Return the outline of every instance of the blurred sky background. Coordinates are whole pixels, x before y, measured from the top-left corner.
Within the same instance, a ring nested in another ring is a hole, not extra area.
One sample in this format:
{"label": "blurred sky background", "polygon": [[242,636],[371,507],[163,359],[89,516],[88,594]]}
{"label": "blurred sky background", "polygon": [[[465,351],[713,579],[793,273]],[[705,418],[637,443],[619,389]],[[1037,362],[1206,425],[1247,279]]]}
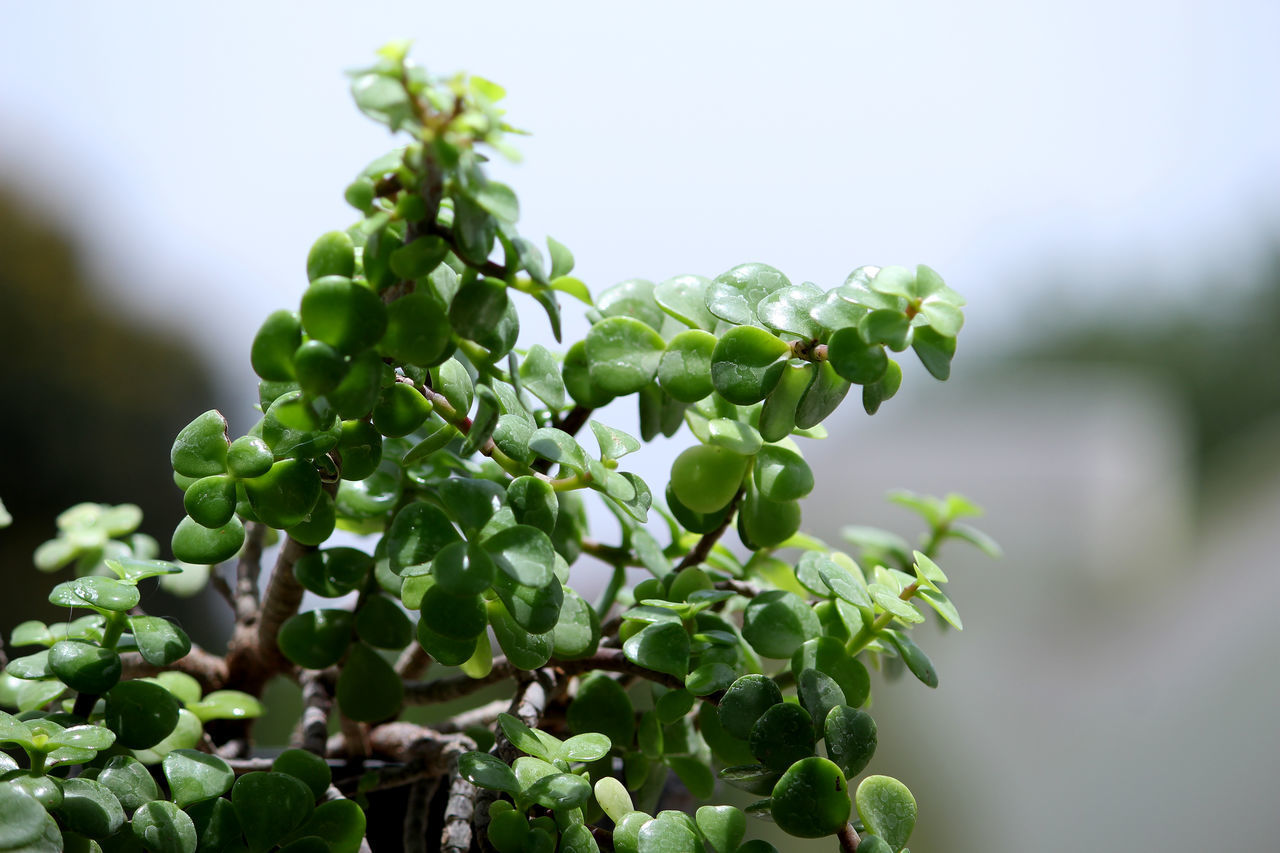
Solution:
{"label": "blurred sky background", "polygon": [[[872,769],[903,777],[922,805],[916,851],[1073,851],[1082,842],[1129,850],[1278,849],[1280,740],[1275,731],[1277,623],[1280,468],[1276,425],[1280,327],[1280,5],[1267,1],[978,3],[648,3],[640,11],[603,3],[7,4],[0,5],[0,179],[10,236],[52,228],[94,291],[38,302],[41,255],[26,236],[6,244],[0,306],[0,356],[13,376],[41,375],[31,336],[52,340],[73,365],[92,324],[58,325],[88,304],[120,312],[125,331],[82,358],[87,371],[149,332],[163,348],[113,379],[132,396],[123,421],[170,434],[201,410],[217,404],[241,433],[255,420],[248,344],[266,312],[297,303],[313,238],[355,219],[341,192],[363,165],[395,144],[351,105],[344,75],[390,38],[415,38],[414,56],[438,73],[464,69],[504,84],[524,163],[493,168],[520,193],[525,236],[554,236],[575,250],[578,274],[597,292],[623,278],[716,273],[754,259],[830,289],[858,264],[930,264],[970,300],[952,382],[940,386],[912,365],[900,396],[869,421],[851,397],[827,442],[805,446],[821,484],[806,508],[806,527],[833,542],[844,523],[881,523],[910,534],[910,518],[882,500],[888,488],[964,492],[988,507],[985,525],[1007,549],[997,564],[958,550],[946,566],[967,630],[921,640],[942,671],[937,692],[904,681],[876,689],[883,744]],[[79,499],[126,500],[134,478],[167,479],[167,444],[151,442],[146,463],[128,462],[100,437],[91,411],[46,428],[91,456],[100,478],[74,492]],[[7,440],[0,492],[19,523],[28,484],[15,474],[18,457],[51,454]],[[687,435],[646,451],[643,475],[659,481]],[[550,339],[540,313],[528,314],[520,345]],[[40,407],[10,391],[5,421],[31,417]],[[183,386],[205,400],[151,415]],[[584,334],[576,304],[566,304],[566,340]],[[78,466],[66,466],[51,478],[72,484]],[[191,364],[166,349],[190,344]],[[620,427],[635,414],[609,411]]]}

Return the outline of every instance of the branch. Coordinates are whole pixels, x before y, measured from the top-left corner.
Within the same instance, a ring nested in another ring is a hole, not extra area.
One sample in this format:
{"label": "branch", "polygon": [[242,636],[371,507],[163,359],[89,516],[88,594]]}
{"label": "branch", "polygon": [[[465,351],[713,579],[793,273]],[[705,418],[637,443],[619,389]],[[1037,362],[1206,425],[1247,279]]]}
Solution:
{"label": "branch", "polygon": [[855,853],[860,843],[860,839],[850,823],[846,823],[837,833],[840,842],[842,853]]}
{"label": "branch", "polygon": [[577,405],[568,412],[563,419],[552,425],[571,436],[575,435],[587,422],[593,411],[591,407]]}
{"label": "branch", "polygon": [[260,522],[249,522],[246,526],[246,541],[237,563],[234,611],[236,616],[237,623],[243,624],[252,620],[257,614],[259,603],[258,583],[261,571],[261,560],[266,531],[266,526]]}
{"label": "branch", "polygon": [[753,598],[761,594],[762,590],[752,584],[740,581],[729,579],[715,582],[715,589],[728,590],[735,594],[748,598]]}
{"label": "branch", "polygon": [[418,642],[411,642],[409,646],[401,653],[394,667],[397,674],[403,680],[410,680],[421,679],[432,663],[432,658]]}
{"label": "branch", "polygon": [[328,724],[333,702],[331,689],[333,681],[336,677],[336,669],[321,671],[304,671],[300,679],[304,709],[292,739],[293,746],[302,748],[321,756],[325,755],[328,732]]}
{"label": "branch", "polygon": [[477,789],[472,784],[462,777],[455,765],[450,777],[450,785],[448,799],[444,814],[444,827],[441,834],[440,849],[446,853],[467,853],[471,850],[473,835],[472,822],[477,806]]}
{"label": "branch", "polygon": [[[509,272],[505,266],[489,260],[476,264],[463,260],[466,264],[486,276],[505,281]],[[442,238],[458,258],[462,260],[462,254],[458,248],[455,236],[451,228],[441,225],[437,222],[426,225],[426,231]]]}
{"label": "branch", "polygon": [[406,853],[428,853],[427,836],[429,829],[430,805],[440,786],[440,777],[428,777],[413,782],[410,788],[405,808],[405,814],[402,837],[402,850]]}
{"label": "branch", "polygon": [[264,596],[262,600],[256,634],[256,642],[260,655],[270,660],[272,672],[284,671],[293,665],[283,657],[276,643],[276,637],[283,623],[298,612],[305,590],[295,577],[293,570],[295,564],[303,556],[315,550],[314,546],[305,545],[290,537],[286,537],[278,555]]}
{"label": "branch", "polygon": [[228,683],[228,670],[226,660],[205,650],[194,643],[186,656],[166,666],[158,666],[148,663],[136,652],[125,652],[120,655],[123,667],[123,678],[129,679],[153,676],[163,671],[178,671],[190,675],[198,681],[205,693],[221,688]]}
{"label": "branch", "polygon": [[692,549],[675,568],[676,572],[698,565],[706,560],[715,545],[733,521],[737,507],[745,495],[745,490],[740,488],[730,503],[729,509],[723,521],[715,529],[704,534]]}
{"label": "branch", "polygon": [[[447,701],[471,694],[486,686],[523,673],[503,656],[494,660],[492,671],[482,678],[473,679],[465,675],[439,679],[431,682],[405,684],[404,704],[432,704]],[[627,659],[621,649],[602,648],[590,657],[569,661],[550,660],[546,666],[566,675],[574,675],[596,670],[623,673],[638,676],[674,689],[683,689],[684,682],[674,676],[650,670]]]}

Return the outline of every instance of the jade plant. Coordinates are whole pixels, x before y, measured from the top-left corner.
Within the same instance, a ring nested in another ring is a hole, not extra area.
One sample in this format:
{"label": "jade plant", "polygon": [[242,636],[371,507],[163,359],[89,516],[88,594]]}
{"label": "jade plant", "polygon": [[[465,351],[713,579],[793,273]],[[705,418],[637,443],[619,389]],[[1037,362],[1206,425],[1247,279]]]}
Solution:
{"label": "jade plant", "polygon": [[[358,221],[320,237],[309,252],[300,304],[266,317],[248,355],[259,382],[260,416],[240,435],[217,410],[200,414],[178,434],[169,455],[187,514],[173,533],[168,561],[132,506],[79,505],[66,512],[34,560],[41,571],[72,571],[49,595],[68,621],[18,625],[1,685],[0,850],[355,851],[359,849],[762,853],[776,848],[751,834],[759,818],[792,835],[870,853],[905,850],[918,807],[906,784],[878,772],[869,669],[910,673],[932,688],[938,675],[910,632],[932,610],[940,624],[962,627],[937,560],[943,544],[958,539],[994,553],[995,544],[963,520],[980,511],[963,497],[892,496],[924,522],[917,546],[887,531],[850,525],[838,548],[801,531],[801,503],[815,484],[802,450],[855,387],[867,414],[896,394],[903,376],[895,357],[911,349],[934,378],[948,378],[964,302],[930,267],[861,266],[833,288],[797,283],[765,263],[741,263],[716,276],[623,281],[592,296],[566,246],[548,237],[545,251],[517,232],[518,197],[484,172],[489,153],[512,157],[500,86],[477,77],[432,78],[393,44],[352,78],[356,106],[407,142],[367,166],[345,190]],[[151,578],[177,589],[211,585],[225,600],[235,625],[222,655],[194,645],[179,625],[140,607]],[[265,685],[282,676],[300,685],[303,705],[288,751],[263,755],[252,735]],[[560,341],[562,296],[583,304],[591,329],[561,350],[519,343],[531,307]],[[629,470],[627,456],[658,435],[687,441],[661,487]],[[607,542],[591,536],[587,510],[593,503],[617,520]],[[639,438],[609,424],[624,404],[639,407]]]}

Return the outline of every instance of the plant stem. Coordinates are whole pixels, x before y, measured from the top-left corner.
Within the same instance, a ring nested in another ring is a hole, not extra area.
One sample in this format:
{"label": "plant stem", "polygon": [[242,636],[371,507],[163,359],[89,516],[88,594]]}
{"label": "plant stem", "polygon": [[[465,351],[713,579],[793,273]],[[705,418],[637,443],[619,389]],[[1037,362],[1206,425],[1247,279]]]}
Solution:
{"label": "plant stem", "polygon": [[595,607],[596,615],[603,622],[612,608],[622,587],[625,583],[626,578],[625,563],[615,563],[612,575]]}
{"label": "plant stem", "polygon": [[689,567],[696,566],[706,560],[715,545],[733,521],[739,504],[745,495],[745,489],[740,488],[731,501],[729,511],[722,522],[713,530],[708,532],[701,537],[694,547],[675,568],[677,572]]}
{"label": "plant stem", "polygon": [[[869,627],[864,625],[851,640],[848,647],[848,654],[852,656],[857,654],[881,633],[895,618],[893,614],[886,611],[878,616]],[[919,585],[918,580],[903,589],[898,597],[904,601],[909,601],[917,592]]]}
{"label": "plant stem", "polygon": [[843,853],[855,853],[859,845],[860,841],[859,837],[850,823],[846,823],[837,834],[841,845],[841,849]]}

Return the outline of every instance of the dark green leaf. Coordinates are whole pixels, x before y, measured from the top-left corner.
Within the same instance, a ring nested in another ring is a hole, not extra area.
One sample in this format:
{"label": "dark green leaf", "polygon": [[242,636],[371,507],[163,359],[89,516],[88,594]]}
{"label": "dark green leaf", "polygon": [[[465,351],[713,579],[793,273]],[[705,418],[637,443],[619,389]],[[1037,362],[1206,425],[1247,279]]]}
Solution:
{"label": "dark green leaf", "polygon": [[655,378],[665,347],[665,342],[660,334],[641,321],[630,317],[607,317],[592,327],[585,340],[590,377],[605,393],[616,396],[634,393],[649,384]]}
{"label": "dark green leaf", "polygon": [[287,774],[256,771],[248,773],[236,780],[231,792],[231,799],[250,851],[254,853],[264,853],[306,822],[314,808],[314,798],[309,788],[301,781]]}
{"label": "dark green leaf", "polygon": [[120,745],[133,749],[147,749],[159,743],[174,730],[178,723],[179,704],[172,694],[158,685],[143,681],[124,681],[112,688],[106,695],[105,723],[114,732]]}
{"label": "dark green leaf", "polygon": [[634,663],[657,672],[665,673],[683,679],[688,671],[690,648],[689,637],[683,626],[677,623],[663,622],[648,625],[623,643],[624,655]]}
{"label": "dark green leaf", "polygon": [[739,405],[750,405],[764,399],[780,380],[790,352],[789,346],[770,332],[754,326],[738,326],[725,333],[716,344],[712,355],[711,376],[714,387],[729,402]]}
{"label": "dark green leaf", "polygon": [[736,325],[758,324],[755,308],[772,292],[790,286],[790,282],[784,274],[770,266],[758,263],[748,263],[737,266],[715,278],[707,288],[706,295],[707,307],[713,315]]}
{"label": "dark green leaf", "polygon": [[773,789],[769,811],[777,825],[790,835],[805,838],[818,838],[833,834],[845,828],[852,810],[846,781],[839,768],[828,760],[818,757],[808,757],[800,760],[786,770]]}

